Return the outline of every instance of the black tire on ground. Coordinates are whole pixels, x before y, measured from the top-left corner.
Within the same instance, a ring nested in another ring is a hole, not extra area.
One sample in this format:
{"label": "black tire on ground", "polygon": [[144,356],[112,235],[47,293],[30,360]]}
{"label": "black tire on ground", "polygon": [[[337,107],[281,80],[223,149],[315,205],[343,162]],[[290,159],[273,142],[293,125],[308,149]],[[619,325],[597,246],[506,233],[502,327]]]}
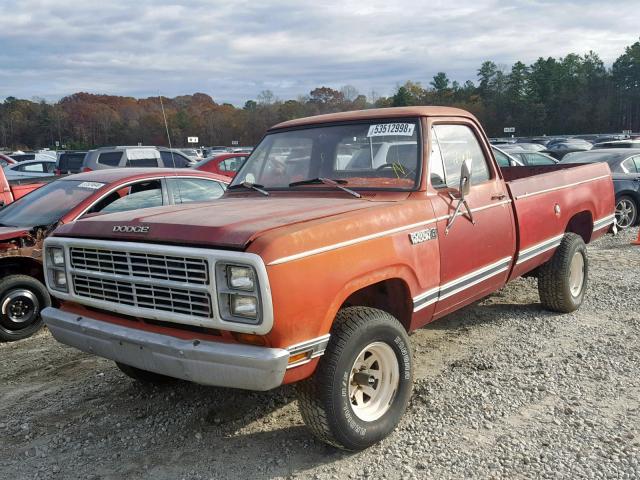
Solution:
{"label": "black tire on ground", "polygon": [[0,280],[0,341],[14,341],[26,338],[32,335],[42,327],[43,323],[40,313],[42,309],[51,306],[51,299],[45,286],[37,279],[27,275],[9,275]]}
{"label": "black tire on ground", "polygon": [[579,235],[572,233],[565,233],[561,243],[550,260],[538,268],[538,287],[540,299],[543,306],[549,310],[562,313],[569,313],[579,308],[583,301],[588,281],[588,261],[586,249],[583,239]]}
{"label": "black tire on ground", "polygon": [[616,199],[615,214],[618,228],[623,229],[629,228],[635,226],[638,222],[638,205],[634,198],[627,195],[623,195]]}
{"label": "black tire on ground", "polygon": [[178,379],[142,369],[118,362],[115,362],[117,367],[126,375],[131,378],[142,383],[157,385],[162,385],[177,382]]}
{"label": "black tire on ground", "polygon": [[[313,376],[297,385],[300,412],[307,426],[320,440],[342,449],[355,451],[364,449],[382,440],[394,430],[403,416],[412,392],[413,360],[407,333],[398,320],[384,311],[366,307],[350,307],[339,311],[333,326],[329,343]],[[358,402],[369,408],[374,407],[368,416],[354,402]],[[365,389],[373,395],[370,396],[356,391]],[[366,362],[370,363],[369,370],[363,366]],[[375,405],[389,405],[381,408]],[[353,376],[356,370],[359,376]],[[359,361],[366,358],[365,363]]]}

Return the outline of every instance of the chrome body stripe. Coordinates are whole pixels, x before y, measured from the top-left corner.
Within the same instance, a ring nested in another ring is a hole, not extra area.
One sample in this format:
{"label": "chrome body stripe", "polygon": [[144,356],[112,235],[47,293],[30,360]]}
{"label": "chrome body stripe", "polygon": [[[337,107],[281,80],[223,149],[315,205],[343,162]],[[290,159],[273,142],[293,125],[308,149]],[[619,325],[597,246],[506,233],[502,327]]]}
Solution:
{"label": "chrome body stripe", "polygon": [[[267,264],[269,266],[277,265],[333,250],[357,244],[363,242],[398,233],[415,228],[433,224],[439,221],[447,220],[450,216],[446,215],[428,220],[375,233],[318,248],[279,258],[272,261]],[[473,209],[470,212],[474,213],[506,204],[511,203],[511,198]],[[466,212],[459,212],[458,216],[464,215]]]}
{"label": "chrome body stripe", "polygon": [[508,269],[512,261],[512,257],[506,257],[498,261],[474,271],[438,287],[422,293],[413,298],[414,308],[414,313],[436,302],[436,301],[445,299],[486,280]]}
{"label": "chrome body stripe", "polygon": [[613,214],[608,216],[601,219],[595,221],[593,227],[593,231],[599,230],[603,228],[607,227],[614,223],[615,218],[615,214]]}
{"label": "chrome body stripe", "polygon": [[561,242],[564,234],[556,236],[520,251],[517,258],[516,266],[554,248],[556,248]]}
{"label": "chrome body stripe", "polygon": [[546,193],[563,189],[569,188],[586,183],[606,178],[611,178],[611,175],[603,175],[594,178],[577,182],[570,184],[560,186],[551,188],[529,193],[521,194],[523,195],[516,196],[516,200],[518,200],[529,197],[544,193]]}
{"label": "chrome body stripe", "polygon": [[330,339],[330,334],[326,334],[326,335],[293,345],[286,348],[290,356],[306,352],[310,353],[304,358],[296,362],[287,365],[287,369],[299,366],[308,363],[313,359],[323,355]]}

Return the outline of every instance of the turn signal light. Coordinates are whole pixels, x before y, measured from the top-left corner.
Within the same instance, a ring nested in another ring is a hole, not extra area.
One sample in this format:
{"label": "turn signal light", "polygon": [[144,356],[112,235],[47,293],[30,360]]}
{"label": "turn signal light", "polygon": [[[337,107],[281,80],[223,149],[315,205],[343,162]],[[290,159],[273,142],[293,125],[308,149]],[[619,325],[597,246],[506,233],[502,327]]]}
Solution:
{"label": "turn signal light", "polygon": [[259,346],[267,346],[267,342],[265,337],[258,335],[242,333],[233,333],[234,338],[239,342],[252,345]]}
{"label": "turn signal light", "polygon": [[288,360],[288,364],[293,364],[307,359],[309,352],[304,352],[296,354],[290,356]]}

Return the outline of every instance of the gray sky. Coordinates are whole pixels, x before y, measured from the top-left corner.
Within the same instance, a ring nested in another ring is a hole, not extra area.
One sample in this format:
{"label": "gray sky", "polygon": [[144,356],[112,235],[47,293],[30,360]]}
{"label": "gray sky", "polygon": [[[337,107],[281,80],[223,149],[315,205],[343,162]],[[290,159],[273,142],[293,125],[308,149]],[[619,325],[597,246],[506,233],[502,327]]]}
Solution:
{"label": "gray sky", "polygon": [[78,91],[142,97],[161,94],[170,96],[204,91],[217,101],[241,105],[267,88],[283,99],[294,98],[318,86],[354,85],[362,93],[391,94],[397,85],[413,79],[426,85],[437,71],[445,71],[455,81],[475,80],[481,62],[488,59],[509,66],[518,59],[531,64],[536,58],[596,51],[608,66],[623,52],[624,47],[638,41],[637,9],[639,0],[608,2],[585,0],[568,1],[420,0],[339,0],[192,1],[110,0],[99,2],[72,0],[0,0],[0,99],[10,95],[22,98],[43,97],[50,101]]}

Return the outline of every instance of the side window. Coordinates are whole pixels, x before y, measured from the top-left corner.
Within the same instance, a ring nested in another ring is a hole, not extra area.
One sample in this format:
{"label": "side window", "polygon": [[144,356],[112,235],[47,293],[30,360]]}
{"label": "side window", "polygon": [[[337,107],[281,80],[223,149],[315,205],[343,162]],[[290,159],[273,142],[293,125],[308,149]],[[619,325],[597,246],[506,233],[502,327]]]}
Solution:
{"label": "side window", "polygon": [[525,156],[526,156],[527,164],[535,166],[538,165],[552,165],[556,164],[550,159],[543,155],[535,153],[526,153]]}
{"label": "side window", "polygon": [[488,180],[490,177],[488,165],[481,148],[475,136],[470,128],[464,125],[434,125],[433,128],[443,157],[446,180],[447,187],[456,188],[459,186],[461,166],[465,160],[472,159],[471,178],[471,184],[478,184]]}
{"label": "side window", "polygon": [[45,170],[44,163],[35,163],[31,164],[25,165],[20,168],[20,170],[26,172],[30,172],[45,173]]}
{"label": "side window", "polygon": [[247,157],[235,157],[233,158],[226,159],[221,162],[219,166],[221,170],[230,172],[234,172],[238,171],[240,167],[246,158]]}
{"label": "side window", "polygon": [[635,173],[639,170],[636,167],[636,162],[634,161],[634,157],[631,157],[622,162],[622,164],[621,164],[626,171],[630,173]]}
{"label": "side window", "polygon": [[100,164],[108,166],[117,167],[119,164],[122,157],[122,152],[106,152],[100,154],[97,161]]}
{"label": "side window", "polygon": [[500,167],[507,167],[511,166],[511,163],[507,155],[496,149],[492,149],[495,158],[497,162]]}
{"label": "side window", "polygon": [[213,180],[189,178],[169,178],[166,180],[170,183],[173,196],[174,203],[178,204],[183,203],[212,201],[221,197],[225,191],[223,186],[220,183]]}
{"label": "side window", "polygon": [[633,157],[633,161],[635,166],[635,171],[636,173],[640,173],[640,155],[637,155]]}
{"label": "side window", "polygon": [[90,213],[98,213],[96,212],[108,213],[119,212],[159,206],[163,205],[161,180],[153,180],[130,185],[110,194],[99,202],[87,212]]}
{"label": "side window", "polygon": [[442,188],[447,186],[443,160],[435,131],[432,127],[431,134],[431,146],[429,167],[431,183],[434,188]]}
{"label": "side window", "polygon": [[188,166],[190,162],[187,158],[180,154],[175,152],[165,151],[160,151],[160,154],[164,167],[169,168],[184,168]]}
{"label": "side window", "polygon": [[128,162],[128,166],[131,167],[158,167],[158,160],[155,158],[138,158],[134,159],[129,159]]}

